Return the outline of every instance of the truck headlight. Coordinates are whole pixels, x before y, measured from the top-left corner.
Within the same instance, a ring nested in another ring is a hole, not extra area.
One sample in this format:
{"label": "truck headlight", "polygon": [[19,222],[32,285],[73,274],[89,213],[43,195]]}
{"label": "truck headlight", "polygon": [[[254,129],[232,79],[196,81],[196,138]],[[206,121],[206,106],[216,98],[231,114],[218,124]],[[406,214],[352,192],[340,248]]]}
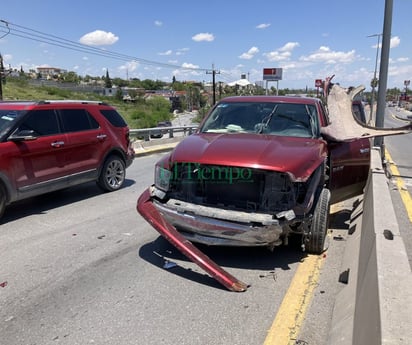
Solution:
{"label": "truck headlight", "polygon": [[172,172],[169,170],[165,169],[160,166],[156,166],[155,169],[155,186],[160,189],[164,191],[168,191],[170,186],[170,181],[172,176]]}

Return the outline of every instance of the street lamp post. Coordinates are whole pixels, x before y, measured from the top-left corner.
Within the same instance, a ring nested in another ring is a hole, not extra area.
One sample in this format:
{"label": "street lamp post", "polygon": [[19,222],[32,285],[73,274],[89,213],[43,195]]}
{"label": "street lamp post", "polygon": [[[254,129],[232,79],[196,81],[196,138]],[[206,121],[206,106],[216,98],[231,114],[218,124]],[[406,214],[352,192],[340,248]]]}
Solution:
{"label": "street lamp post", "polygon": [[377,69],[378,57],[380,41],[380,36],[381,38],[382,34],[374,34],[366,37],[378,37],[378,40],[376,54],[375,65],[374,76],[371,82],[372,91],[370,109],[370,115],[368,124],[371,124],[373,112],[373,106],[375,98],[375,88],[376,88],[378,84],[377,73]]}

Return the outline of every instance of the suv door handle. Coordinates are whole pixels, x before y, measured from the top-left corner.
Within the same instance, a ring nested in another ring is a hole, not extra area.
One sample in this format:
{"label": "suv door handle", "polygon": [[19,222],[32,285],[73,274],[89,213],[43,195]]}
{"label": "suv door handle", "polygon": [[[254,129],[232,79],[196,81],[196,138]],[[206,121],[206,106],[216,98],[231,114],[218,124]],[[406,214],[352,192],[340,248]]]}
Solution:
{"label": "suv door handle", "polygon": [[370,152],[370,149],[368,148],[361,148],[360,151],[361,154],[368,153]]}
{"label": "suv door handle", "polygon": [[54,147],[58,148],[64,146],[64,141],[55,141],[57,142],[53,142],[52,141],[51,146]]}
{"label": "suv door handle", "polygon": [[100,141],[102,141],[106,139],[107,137],[107,135],[105,134],[99,134],[101,135],[97,135],[97,139]]}

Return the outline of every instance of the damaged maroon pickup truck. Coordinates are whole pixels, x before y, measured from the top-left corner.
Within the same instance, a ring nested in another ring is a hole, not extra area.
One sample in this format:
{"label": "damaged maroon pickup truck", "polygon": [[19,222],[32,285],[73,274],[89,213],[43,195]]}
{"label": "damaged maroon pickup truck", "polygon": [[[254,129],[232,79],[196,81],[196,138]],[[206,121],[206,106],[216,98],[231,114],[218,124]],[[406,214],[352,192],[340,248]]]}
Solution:
{"label": "damaged maroon pickup truck", "polygon": [[183,140],[173,151],[162,158],[155,166],[155,183],[140,196],[137,207],[138,211],[151,225],[184,254],[203,268],[216,279],[232,291],[244,291],[246,286],[226,272],[195,247],[192,242],[209,245],[232,246],[262,246],[272,248],[287,243],[290,235],[299,235],[302,239],[302,249],[309,253],[320,254],[326,249],[326,244],[330,205],[362,193],[368,176],[370,160],[370,142],[368,137],[343,141],[338,141],[324,137],[322,129],[330,125],[327,109],[320,99],[314,98],[274,96],[242,96],[225,98],[215,105],[200,125],[197,132]]}

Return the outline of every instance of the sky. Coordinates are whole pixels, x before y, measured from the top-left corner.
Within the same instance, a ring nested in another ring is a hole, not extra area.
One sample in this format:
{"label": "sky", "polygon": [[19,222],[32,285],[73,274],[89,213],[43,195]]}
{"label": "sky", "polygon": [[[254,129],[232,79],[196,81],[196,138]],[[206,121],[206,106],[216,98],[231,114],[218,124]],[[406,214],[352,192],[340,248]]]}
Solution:
{"label": "sky", "polygon": [[[228,83],[238,80],[243,75],[252,83],[263,81],[263,68],[281,68],[283,73],[278,88],[315,88],[315,80],[335,75],[333,80],[344,86],[364,85],[368,91],[376,68],[378,78],[380,67],[380,46],[384,24],[385,0],[253,0],[214,0],[202,1],[174,0],[119,1],[71,0],[3,0],[0,15],[0,51],[6,67],[27,70],[48,66],[76,72],[80,76],[105,76],[108,70],[110,77],[162,80],[169,83],[173,80],[211,82],[215,70],[215,81]],[[412,80],[412,0],[393,0],[390,48],[387,87],[404,89],[405,80]],[[277,83],[270,81],[269,88]]]}

